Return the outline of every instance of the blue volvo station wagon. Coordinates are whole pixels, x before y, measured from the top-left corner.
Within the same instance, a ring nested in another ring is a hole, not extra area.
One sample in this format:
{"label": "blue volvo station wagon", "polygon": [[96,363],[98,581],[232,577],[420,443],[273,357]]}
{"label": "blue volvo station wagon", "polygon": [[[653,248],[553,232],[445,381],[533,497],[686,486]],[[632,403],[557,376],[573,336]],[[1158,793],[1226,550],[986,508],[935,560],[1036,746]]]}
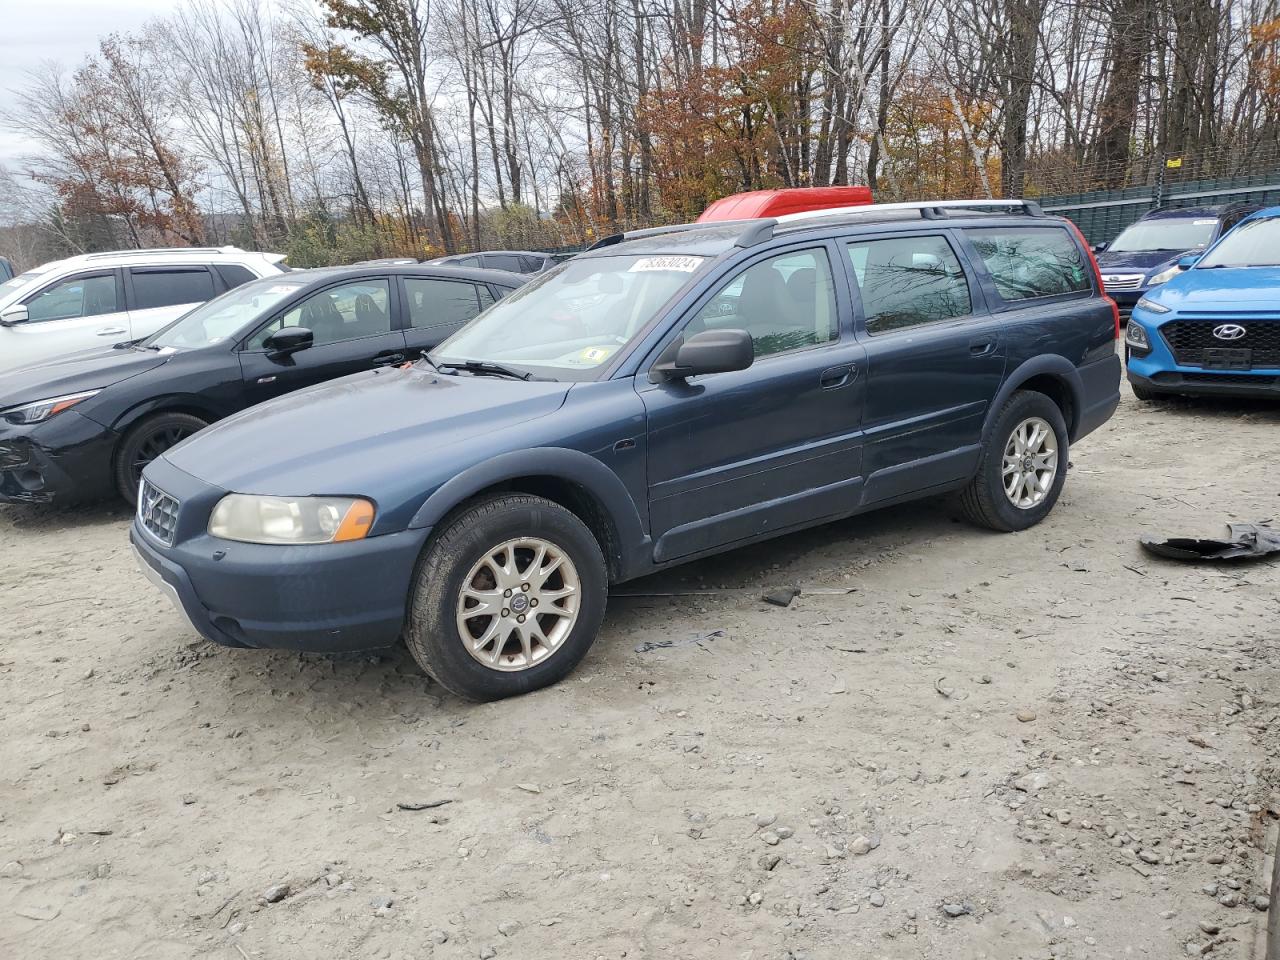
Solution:
{"label": "blue volvo station wagon", "polygon": [[1280,207],[1270,207],[1253,214],[1199,257],[1188,257],[1181,263],[1185,271],[1138,302],[1126,332],[1127,377],[1137,398],[1154,402],[1174,394],[1280,397]]}
{"label": "blue volvo station wagon", "polygon": [[691,560],[893,503],[956,492],[968,518],[996,531],[1023,531],[1045,518],[1063,489],[1071,445],[1107,421],[1119,403],[1118,316],[1083,240],[1068,221],[1043,216],[1035,205],[1009,201],[971,205],[949,202],[818,211],[765,220],[690,225],[618,236],[548,272],[492,307],[411,367],[368,372],[288,395],[222,421],[163,454],[145,469],[131,537],[144,570],[206,638],[225,645],[330,651],[384,648],[403,638],[420,665],[444,687],[466,698],[492,700],[540,688],[567,675],[587,652],[601,624],[610,585]]}

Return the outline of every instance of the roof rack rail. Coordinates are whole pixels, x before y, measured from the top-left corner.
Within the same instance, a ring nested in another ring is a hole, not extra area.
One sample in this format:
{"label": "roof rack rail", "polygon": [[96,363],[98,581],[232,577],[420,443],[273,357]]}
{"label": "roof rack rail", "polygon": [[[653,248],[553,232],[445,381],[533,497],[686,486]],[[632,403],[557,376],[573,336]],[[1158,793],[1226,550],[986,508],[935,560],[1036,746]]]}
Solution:
{"label": "roof rack rail", "polygon": [[778,222],[775,218],[765,218],[752,222],[739,236],[734,243],[737,248],[747,248],[768,240],[772,238],[774,229]]}
{"label": "roof rack rail", "polygon": [[699,230],[719,229],[736,225],[749,225],[759,223],[758,220],[746,219],[748,220],[734,220],[694,222],[631,230],[614,234],[601,238],[586,249],[589,251],[599,249],[630,240],[679,232]]}
{"label": "roof rack rail", "polygon": [[975,210],[994,209],[1021,213],[1028,216],[1041,217],[1045,215],[1039,204],[1034,201],[1022,199],[979,199],[975,200],[941,200],[886,203],[814,210],[782,215],[776,219],[783,224],[826,216],[859,214],[872,217],[881,212],[898,211],[918,211],[922,219],[944,219],[947,215],[947,211],[971,209]]}
{"label": "roof rack rail", "polygon": [[243,249],[233,246],[221,247],[177,247],[145,248],[97,252],[84,255],[85,259],[95,259],[115,257],[153,255],[158,254],[174,254],[178,255],[232,253],[244,253]]}

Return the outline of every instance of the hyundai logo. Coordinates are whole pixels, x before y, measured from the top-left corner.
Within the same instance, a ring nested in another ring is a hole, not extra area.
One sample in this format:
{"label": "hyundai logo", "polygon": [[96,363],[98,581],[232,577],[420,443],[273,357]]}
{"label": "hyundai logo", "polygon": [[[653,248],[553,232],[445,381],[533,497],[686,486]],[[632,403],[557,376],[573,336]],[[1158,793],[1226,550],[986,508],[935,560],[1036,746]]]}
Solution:
{"label": "hyundai logo", "polygon": [[1246,334],[1246,328],[1238,324],[1227,323],[1219,325],[1213,329],[1213,336],[1219,340],[1232,341],[1243,338]]}

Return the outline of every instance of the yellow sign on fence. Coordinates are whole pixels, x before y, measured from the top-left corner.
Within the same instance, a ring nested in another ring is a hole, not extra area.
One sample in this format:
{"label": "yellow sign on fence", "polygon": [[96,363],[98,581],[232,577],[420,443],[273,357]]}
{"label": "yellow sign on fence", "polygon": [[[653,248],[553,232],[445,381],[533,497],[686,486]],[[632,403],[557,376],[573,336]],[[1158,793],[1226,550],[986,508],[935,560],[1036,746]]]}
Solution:
{"label": "yellow sign on fence", "polygon": [[1183,161],[1181,157],[1175,158],[1167,158],[1165,164],[1166,168],[1171,169],[1176,169],[1181,168]]}

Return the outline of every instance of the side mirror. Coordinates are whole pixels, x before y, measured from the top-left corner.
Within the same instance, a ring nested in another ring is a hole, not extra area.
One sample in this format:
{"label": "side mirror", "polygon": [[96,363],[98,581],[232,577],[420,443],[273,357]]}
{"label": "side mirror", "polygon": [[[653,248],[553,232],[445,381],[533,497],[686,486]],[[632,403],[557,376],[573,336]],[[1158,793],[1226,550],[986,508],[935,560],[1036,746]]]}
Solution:
{"label": "side mirror", "polygon": [[264,343],[264,348],[271,354],[277,357],[284,357],[312,347],[314,342],[314,335],[311,330],[303,327],[286,327],[271,335]]}
{"label": "side mirror", "polygon": [[737,329],[707,330],[684,341],[676,340],[665,351],[651,370],[650,381],[655,382],[687,378],[698,375],[743,370],[751,366],[754,358],[754,345],[751,337],[745,330]]}
{"label": "side mirror", "polygon": [[1201,258],[1202,254],[1195,254],[1182,257],[1177,261],[1177,267],[1181,270],[1187,270],[1194,266]]}
{"label": "side mirror", "polygon": [[1108,245],[1106,242],[1093,244],[1091,250],[1096,254],[1103,252],[1107,249]]}
{"label": "side mirror", "polygon": [[0,313],[0,326],[9,327],[28,322],[29,318],[28,310],[26,306],[19,304],[8,307]]}

